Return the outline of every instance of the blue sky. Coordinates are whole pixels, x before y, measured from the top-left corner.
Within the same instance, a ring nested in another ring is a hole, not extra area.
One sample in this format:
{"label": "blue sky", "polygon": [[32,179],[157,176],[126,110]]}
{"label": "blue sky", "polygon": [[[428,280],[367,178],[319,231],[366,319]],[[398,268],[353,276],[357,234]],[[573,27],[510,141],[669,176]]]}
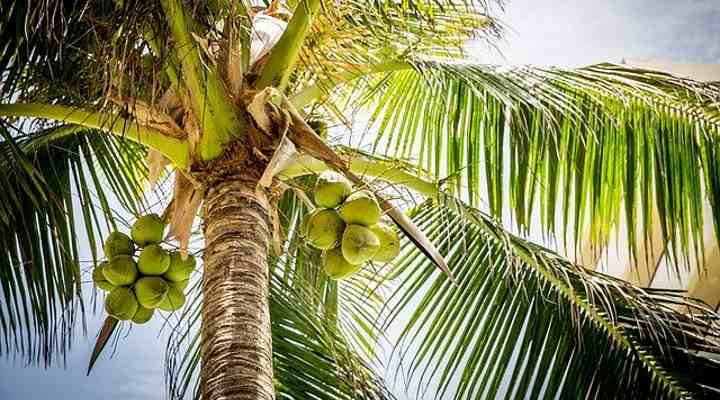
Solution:
{"label": "blue sky", "polygon": [[[502,48],[505,61],[512,63],[575,66],[607,61],[620,62],[623,58],[638,59],[656,59],[680,62],[705,63],[720,63],[720,2],[713,0],[658,1],[642,0],[571,1],[567,0],[508,0],[504,21],[509,27]],[[119,344],[113,357],[101,359],[91,377],[86,378],[84,373],[95,336],[102,321],[102,315],[89,316],[88,338],[78,337],[67,361],[67,368],[56,367],[47,370],[36,367],[25,367],[23,360],[0,359],[0,400],[24,399],[71,398],[76,400],[95,399],[165,399],[163,384],[163,364],[165,337],[158,333],[163,323],[158,319],[145,326],[133,328]],[[498,57],[476,49],[475,55],[486,61],[499,61]]]}

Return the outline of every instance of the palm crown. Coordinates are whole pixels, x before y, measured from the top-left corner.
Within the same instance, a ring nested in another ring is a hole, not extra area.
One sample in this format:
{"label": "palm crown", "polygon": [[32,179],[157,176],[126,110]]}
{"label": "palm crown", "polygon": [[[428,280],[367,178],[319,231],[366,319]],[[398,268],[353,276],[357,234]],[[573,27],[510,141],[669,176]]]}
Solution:
{"label": "palm crown", "polygon": [[[272,230],[268,266],[272,390],[278,398],[392,398],[386,381],[375,366],[381,342],[393,346],[392,363],[401,363],[411,386],[433,388],[416,394],[439,398],[612,397],[710,398],[717,394],[720,348],[715,311],[673,290],[642,288],[583,267],[502,227],[502,212],[507,207],[523,233],[535,222],[547,233],[577,246],[587,231],[592,243],[603,248],[616,224],[626,223],[631,255],[649,244],[655,211],[675,269],[703,267],[703,222],[710,219],[720,239],[720,141],[717,85],[609,64],[577,69],[490,66],[466,59],[462,47],[469,37],[492,41],[502,32],[485,1],[288,1],[255,8],[243,1],[184,2],[180,0],[89,2],[15,2],[0,15],[2,150],[0,320],[3,353],[23,352],[31,361],[49,363],[69,349],[72,330],[84,313],[79,243],[87,241],[94,261],[100,258],[95,246],[103,233],[117,225],[114,200],[135,215],[148,207],[145,181],[174,176],[175,189],[167,210],[171,236],[187,250],[194,219],[204,201],[203,224],[213,226],[213,189],[245,168],[269,205],[264,212]],[[319,251],[306,247],[298,225],[310,207],[306,198],[317,173],[331,168],[376,191],[404,235],[401,255],[390,265],[372,264],[350,279],[335,281],[322,274]],[[173,398],[192,394],[215,399],[203,360],[215,332],[206,326],[203,305],[217,295],[206,282],[193,284],[168,350],[168,389]],[[253,54],[260,14],[288,24],[275,45]],[[368,118],[357,146],[327,146],[348,135],[357,112]],[[98,353],[118,325],[110,318],[99,338]],[[703,201],[711,203],[712,215],[703,214]],[[263,167],[258,171],[244,161],[253,159]],[[205,252],[205,267],[216,262]],[[328,135],[321,126],[334,125]]]}

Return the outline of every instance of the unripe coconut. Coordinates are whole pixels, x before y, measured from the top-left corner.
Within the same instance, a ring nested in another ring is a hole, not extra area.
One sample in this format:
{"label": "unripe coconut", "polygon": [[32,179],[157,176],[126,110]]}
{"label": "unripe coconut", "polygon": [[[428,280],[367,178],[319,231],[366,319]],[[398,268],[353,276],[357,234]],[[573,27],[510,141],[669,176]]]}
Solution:
{"label": "unripe coconut", "polygon": [[108,259],[111,259],[117,255],[132,255],[134,251],[134,244],[130,237],[118,231],[113,231],[106,239],[103,246],[104,253]]}
{"label": "unripe coconut", "polygon": [[170,285],[175,287],[183,291],[186,289],[189,284],[189,279],[185,280],[176,282],[171,281],[167,281]]}
{"label": "unripe coconut", "polygon": [[139,217],[131,229],[132,240],[140,246],[143,247],[149,244],[154,244],[162,241],[165,227],[164,221],[156,214],[148,214]]}
{"label": "unripe coconut", "polygon": [[166,298],[156,307],[164,311],[171,312],[175,311],[181,308],[185,303],[186,299],[184,294],[181,289],[170,285]]}
{"label": "unripe coconut", "polygon": [[169,254],[170,261],[168,270],[163,276],[166,280],[174,282],[179,282],[188,280],[191,274],[194,270],[196,266],[196,262],[195,257],[191,255],[187,255],[187,259],[183,260],[180,252],[174,251]]}
{"label": "unripe coconut", "polygon": [[308,233],[308,231],[309,221],[318,213],[324,209],[321,208],[316,208],[312,210],[305,214],[301,222],[300,229],[302,236],[307,237]]}
{"label": "unripe coconut", "polygon": [[135,282],[138,276],[138,270],[135,262],[131,256],[127,255],[117,255],[108,264],[107,266],[103,267],[103,274],[110,283],[116,286],[122,286],[129,285]]}
{"label": "unripe coconut", "polygon": [[333,248],[337,246],[341,239],[345,225],[335,210],[331,209],[322,209],[312,215],[307,223],[306,230],[306,235],[309,244],[318,249],[325,250]]}
{"label": "unripe coconut", "polygon": [[340,248],[335,248],[324,252],[322,257],[323,267],[326,274],[332,279],[342,279],[352,275],[361,269],[361,265],[355,265],[348,262],[344,257]]}
{"label": "unripe coconut", "polygon": [[314,199],[316,204],[321,207],[328,208],[334,208],[343,202],[352,192],[352,187],[345,177],[335,172],[329,171],[325,171],[318,176],[314,190]]}
{"label": "unripe coconut", "polygon": [[378,251],[380,247],[380,242],[377,236],[369,229],[360,225],[348,225],[343,235],[341,248],[343,256],[349,263],[358,265],[370,260]]}
{"label": "unripe coconut", "polygon": [[137,311],[133,317],[132,321],[137,324],[144,324],[151,320],[154,314],[154,309],[144,308],[146,307],[139,306]]}
{"label": "unripe coconut", "polygon": [[163,278],[159,277],[143,277],[137,281],[134,287],[135,294],[139,304],[146,308],[155,308],[165,299],[169,290],[169,286]]}
{"label": "unripe coconut", "polygon": [[377,236],[380,242],[380,247],[377,253],[371,258],[375,261],[382,262],[390,262],[400,253],[400,243],[397,231],[390,226],[382,222],[377,224],[370,227],[371,231]]}
{"label": "unripe coconut", "polygon": [[132,319],[138,310],[139,304],[132,290],[126,287],[115,287],[107,296],[105,300],[105,309],[108,314],[119,320],[128,320]]}
{"label": "unripe coconut", "polygon": [[338,210],[340,217],[348,224],[357,224],[365,226],[370,226],[376,224],[380,219],[382,212],[374,195],[370,191],[362,190],[351,194],[340,207]]}
{"label": "unripe coconut", "polygon": [[108,264],[107,262],[103,262],[93,270],[92,277],[95,284],[99,289],[110,292],[116,287],[107,280],[104,275],[103,270]]}
{"label": "unripe coconut", "polygon": [[171,261],[170,256],[167,251],[163,249],[160,245],[154,244],[146,246],[139,255],[137,265],[140,272],[145,275],[162,275],[168,271]]}

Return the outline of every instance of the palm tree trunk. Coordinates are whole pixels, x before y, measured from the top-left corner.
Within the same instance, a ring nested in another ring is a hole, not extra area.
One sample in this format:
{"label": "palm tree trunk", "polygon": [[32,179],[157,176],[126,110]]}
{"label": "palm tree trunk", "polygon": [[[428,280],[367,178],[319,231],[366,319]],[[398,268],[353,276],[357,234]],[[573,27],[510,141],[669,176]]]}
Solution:
{"label": "palm tree trunk", "polygon": [[235,176],[218,180],[207,186],[203,213],[205,242],[203,283],[201,391],[203,400],[273,400],[273,376],[269,305],[267,253],[271,234],[267,199],[264,194],[255,191],[256,182],[245,177]]}

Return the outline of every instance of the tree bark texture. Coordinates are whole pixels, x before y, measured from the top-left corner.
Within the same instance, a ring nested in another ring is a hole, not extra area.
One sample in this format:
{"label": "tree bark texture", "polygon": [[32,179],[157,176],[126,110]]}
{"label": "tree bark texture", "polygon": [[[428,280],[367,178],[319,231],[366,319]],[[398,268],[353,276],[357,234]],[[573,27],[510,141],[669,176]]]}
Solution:
{"label": "tree bark texture", "polygon": [[233,174],[229,177],[217,180],[206,187],[203,212],[205,244],[203,286],[201,391],[203,400],[269,400],[274,398],[269,302],[269,288],[267,255],[271,232],[267,199],[264,193],[255,191],[257,180]]}

